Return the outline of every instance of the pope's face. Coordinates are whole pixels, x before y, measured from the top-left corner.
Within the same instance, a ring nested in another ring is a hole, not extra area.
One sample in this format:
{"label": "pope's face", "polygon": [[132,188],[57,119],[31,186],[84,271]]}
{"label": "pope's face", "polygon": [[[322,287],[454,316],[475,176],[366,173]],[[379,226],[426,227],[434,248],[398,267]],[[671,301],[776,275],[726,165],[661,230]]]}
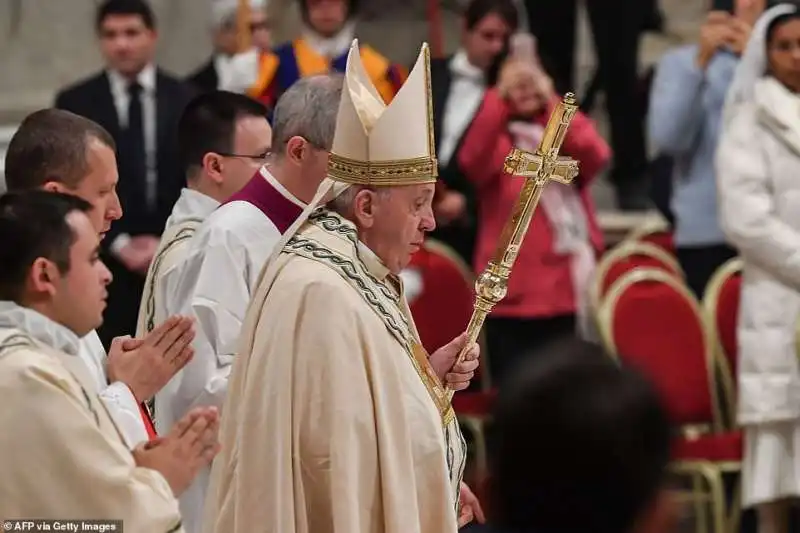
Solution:
{"label": "pope's face", "polygon": [[364,232],[364,242],[382,261],[387,268],[397,275],[409,264],[412,254],[419,250],[424,241],[425,233],[435,229],[435,221],[432,208],[432,203],[435,187],[432,183],[397,187],[377,192],[363,190],[363,193],[373,195],[371,206],[371,214],[369,226]]}

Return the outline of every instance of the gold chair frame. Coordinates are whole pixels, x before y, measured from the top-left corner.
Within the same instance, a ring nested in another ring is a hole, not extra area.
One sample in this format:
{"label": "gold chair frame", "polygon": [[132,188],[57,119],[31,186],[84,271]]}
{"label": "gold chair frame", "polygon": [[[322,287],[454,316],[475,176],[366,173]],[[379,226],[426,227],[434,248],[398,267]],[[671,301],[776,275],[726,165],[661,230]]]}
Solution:
{"label": "gold chair frame", "polygon": [[602,294],[603,281],[614,264],[632,255],[637,255],[651,257],[665,264],[668,268],[682,277],[685,277],[683,270],[675,257],[665,250],[651,243],[632,240],[624,242],[608,251],[600,260],[595,269],[589,288],[589,302],[594,315],[598,313],[605,295]]}
{"label": "gold chair frame", "polygon": [[719,363],[721,382],[727,405],[727,425],[729,429],[734,429],[738,426],[735,422],[736,388],[729,361],[729,354],[725,353],[720,337],[717,325],[718,305],[720,294],[725,283],[733,276],[741,273],[743,265],[742,259],[734,258],[727,261],[716,270],[709,281],[704,292],[702,304],[704,317],[713,336],[714,348],[717,353]]}
{"label": "gold chair frame", "polygon": [[[703,333],[704,359],[709,382],[708,386],[711,397],[712,415],[711,425],[687,426],[682,429],[685,436],[707,433],[720,433],[727,429],[724,419],[716,381],[718,376],[728,371],[727,362],[723,365],[714,343],[715,335],[705,319],[698,301],[688,288],[671,273],[655,268],[640,268],[626,273],[612,284],[598,311],[598,322],[602,341],[608,353],[621,364],[613,332],[613,320],[617,303],[622,295],[635,284],[648,281],[663,283],[673,289],[686,300],[694,311]],[[671,473],[689,480],[692,488],[687,498],[694,504],[698,532],[709,533],[734,533],[738,531],[741,513],[739,477],[736,480],[730,510],[726,502],[723,474],[740,474],[741,463],[737,461],[729,462],[715,462],[704,460],[687,461],[675,461],[670,466]],[[710,518],[705,503],[711,506]]]}
{"label": "gold chair frame", "polygon": [[640,242],[642,238],[654,233],[665,232],[671,231],[671,227],[668,221],[662,217],[649,220],[643,224],[631,230],[621,243]]}

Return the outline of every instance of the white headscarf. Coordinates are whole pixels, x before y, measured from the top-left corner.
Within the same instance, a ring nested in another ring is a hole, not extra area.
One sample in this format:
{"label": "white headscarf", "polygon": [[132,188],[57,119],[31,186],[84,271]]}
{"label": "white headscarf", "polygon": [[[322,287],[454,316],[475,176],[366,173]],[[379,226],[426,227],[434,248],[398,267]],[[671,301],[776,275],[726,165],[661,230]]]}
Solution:
{"label": "white headscarf", "polygon": [[747,46],[740,60],[727,95],[723,115],[724,124],[727,124],[734,115],[739,105],[752,100],[756,84],[765,74],[768,68],[767,47],[767,29],[777,17],[797,12],[797,6],[790,4],[780,4],[765,11],[753,27]]}

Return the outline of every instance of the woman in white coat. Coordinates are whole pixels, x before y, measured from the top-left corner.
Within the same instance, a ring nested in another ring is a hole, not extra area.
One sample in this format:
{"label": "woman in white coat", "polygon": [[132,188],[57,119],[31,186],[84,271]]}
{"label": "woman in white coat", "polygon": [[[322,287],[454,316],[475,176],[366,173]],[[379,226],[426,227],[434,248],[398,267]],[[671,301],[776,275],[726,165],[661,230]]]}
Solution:
{"label": "woman in white coat", "polygon": [[739,394],[738,419],[745,432],[742,497],[745,507],[757,506],[760,533],[784,533],[787,529],[787,504],[800,496],[800,377],[796,352],[796,330],[800,316],[800,11],[793,5],[781,4],[765,12],[752,31],[751,39],[737,69],[725,106],[723,131],[717,154],[718,189],[721,224],[730,242],[739,252],[745,264],[738,330],[739,362]]}

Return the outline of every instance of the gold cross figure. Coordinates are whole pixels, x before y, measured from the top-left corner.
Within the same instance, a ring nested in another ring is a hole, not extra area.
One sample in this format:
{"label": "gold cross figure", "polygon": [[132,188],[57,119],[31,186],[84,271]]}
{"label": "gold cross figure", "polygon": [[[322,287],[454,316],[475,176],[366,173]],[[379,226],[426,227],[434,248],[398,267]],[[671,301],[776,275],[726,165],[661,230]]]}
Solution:
{"label": "gold cross figure", "polygon": [[[512,176],[524,177],[526,181],[501,234],[494,256],[475,283],[476,298],[472,315],[467,328],[468,340],[465,348],[459,355],[457,363],[462,361],[468,347],[477,342],[483,323],[494,306],[506,296],[508,280],[520,247],[545,187],[552,180],[569,185],[579,172],[578,162],[569,158],[559,156],[559,151],[569,126],[578,108],[574,95],[568,92],[550,116],[541,141],[535,153],[528,152],[517,148],[512,149],[505,161],[504,172]],[[453,390],[448,390],[449,396],[452,401]]]}

